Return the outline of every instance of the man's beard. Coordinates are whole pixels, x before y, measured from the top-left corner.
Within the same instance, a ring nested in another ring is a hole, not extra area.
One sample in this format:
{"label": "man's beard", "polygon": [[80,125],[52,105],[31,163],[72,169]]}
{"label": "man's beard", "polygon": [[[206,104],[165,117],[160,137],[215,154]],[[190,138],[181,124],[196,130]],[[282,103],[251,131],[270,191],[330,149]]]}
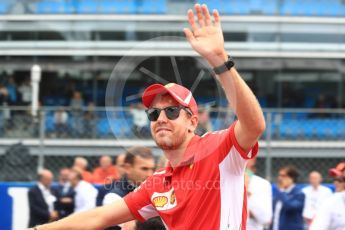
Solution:
{"label": "man's beard", "polygon": [[175,150],[179,148],[181,148],[180,147],[184,141],[186,137],[187,136],[181,137],[173,137],[168,140],[160,139],[160,141],[159,143],[154,135],[152,135],[155,142],[156,142],[157,146],[161,148],[163,150]]}

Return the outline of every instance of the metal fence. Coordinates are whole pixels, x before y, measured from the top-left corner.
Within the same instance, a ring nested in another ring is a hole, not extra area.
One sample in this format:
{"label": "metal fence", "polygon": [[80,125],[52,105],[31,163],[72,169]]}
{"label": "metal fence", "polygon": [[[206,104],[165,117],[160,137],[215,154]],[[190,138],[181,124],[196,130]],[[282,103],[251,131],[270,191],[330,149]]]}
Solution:
{"label": "metal fence", "polygon": [[[89,161],[89,170],[96,166],[100,155],[109,154],[114,157],[121,152],[123,152],[123,148],[138,144],[153,147],[157,159],[161,153],[155,146],[151,139],[149,124],[146,120],[146,116],[143,110],[124,108],[108,108],[107,112],[104,108],[83,109],[74,110],[67,107],[58,107],[42,108],[37,117],[32,117],[27,107],[1,107],[0,112],[0,180],[11,181],[26,181],[35,179],[36,169],[44,167],[50,168],[56,173],[60,167],[70,167],[75,156],[85,156]],[[336,163],[345,159],[345,110],[272,110],[264,110],[267,126],[266,130],[260,141],[261,149],[259,155],[257,167],[258,174],[273,180],[276,176],[277,170],[282,166],[289,164],[295,165],[301,172],[303,182],[307,181],[307,174],[313,170],[319,170],[325,177],[326,181],[330,181],[327,172],[328,168],[334,167]],[[230,110],[218,108],[209,110],[209,126],[214,130],[227,128],[236,118]]]}

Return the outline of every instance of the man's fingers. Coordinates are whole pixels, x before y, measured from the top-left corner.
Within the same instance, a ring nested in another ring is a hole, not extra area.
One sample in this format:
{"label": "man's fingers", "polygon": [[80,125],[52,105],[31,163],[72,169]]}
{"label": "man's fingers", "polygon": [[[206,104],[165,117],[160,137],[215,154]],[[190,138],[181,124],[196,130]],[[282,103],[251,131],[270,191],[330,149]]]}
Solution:
{"label": "man's fingers", "polygon": [[193,34],[191,30],[187,28],[184,28],[183,30],[188,41],[191,42],[195,40],[193,39],[195,39]]}
{"label": "man's fingers", "polygon": [[215,26],[220,26],[220,16],[218,11],[217,10],[213,10],[213,15],[215,23]]}
{"label": "man's fingers", "polygon": [[195,4],[195,10],[197,15],[198,21],[200,27],[204,27],[205,25],[204,17],[202,11],[200,4]]}
{"label": "man's fingers", "polygon": [[205,20],[206,26],[210,26],[212,23],[211,17],[209,13],[208,7],[204,4],[202,6],[202,11],[205,18]]}
{"label": "man's fingers", "polygon": [[187,13],[188,17],[188,20],[191,27],[193,31],[197,30],[198,28],[197,24],[195,23],[194,14],[192,10],[190,8]]}

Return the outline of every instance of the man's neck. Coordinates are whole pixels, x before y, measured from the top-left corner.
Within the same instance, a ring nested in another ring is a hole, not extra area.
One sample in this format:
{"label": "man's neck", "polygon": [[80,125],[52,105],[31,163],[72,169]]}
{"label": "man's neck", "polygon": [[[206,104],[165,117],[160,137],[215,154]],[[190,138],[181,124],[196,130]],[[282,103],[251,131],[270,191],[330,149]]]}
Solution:
{"label": "man's neck", "polygon": [[48,189],[43,183],[39,182],[38,181],[38,186],[42,189]]}
{"label": "man's neck", "polygon": [[164,154],[169,161],[172,167],[174,168],[178,166],[183,159],[185,153],[189,143],[195,135],[194,134],[189,136],[188,136],[186,140],[178,149],[170,150],[163,150]]}
{"label": "man's neck", "polygon": [[312,187],[314,190],[318,190],[319,186],[320,185],[312,185]]}

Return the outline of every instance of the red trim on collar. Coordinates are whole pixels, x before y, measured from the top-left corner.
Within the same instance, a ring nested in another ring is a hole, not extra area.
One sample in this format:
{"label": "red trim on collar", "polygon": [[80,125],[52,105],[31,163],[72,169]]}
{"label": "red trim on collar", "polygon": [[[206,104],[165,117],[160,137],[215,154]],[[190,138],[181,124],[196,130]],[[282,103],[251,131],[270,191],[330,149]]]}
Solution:
{"label": "red trim on collar", "polygon": [[[195,134],[188,144],[186,149],[182,160],[175,168],[175,169],[179,167],[188,166],[194,162],[195,151],[194,144],[198,142],[199,141],[201,137]],[[166,169],[165,177],[170,176],[173,174],[174,169],[171,165],[169,161],[165,169]]]}

